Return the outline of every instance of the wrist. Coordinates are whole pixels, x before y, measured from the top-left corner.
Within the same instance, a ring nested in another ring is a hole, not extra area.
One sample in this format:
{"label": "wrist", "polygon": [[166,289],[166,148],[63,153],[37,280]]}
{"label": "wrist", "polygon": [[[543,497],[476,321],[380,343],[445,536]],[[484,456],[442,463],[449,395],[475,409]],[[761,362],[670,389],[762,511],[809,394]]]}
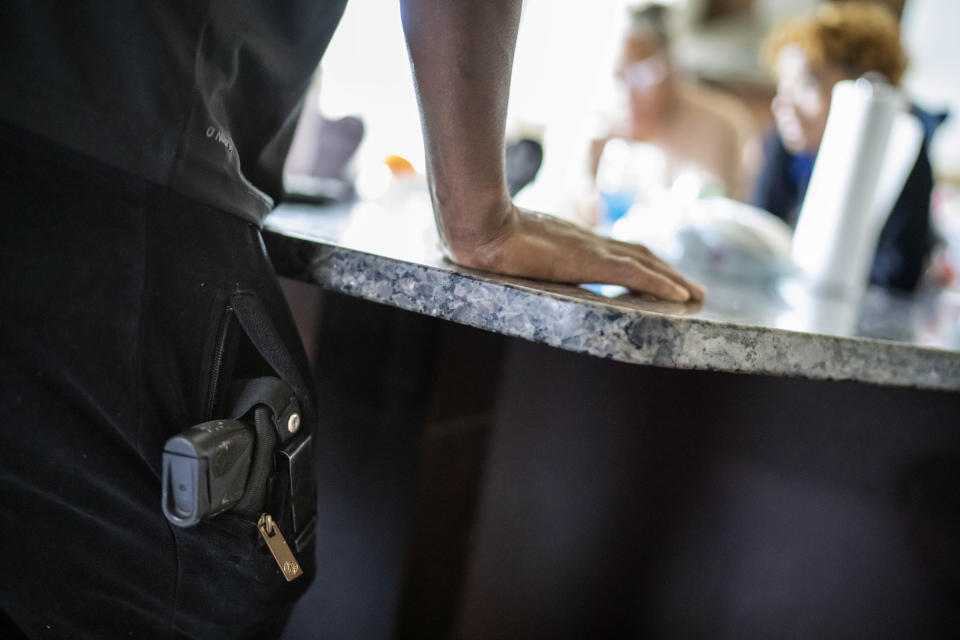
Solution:
{"label": "wrist", "polygon": [[461,199],[439,198],[434,194],[433,201],[439,234],[445,253],[449,259],[460,265],[481,269],[494,268],[499,247],[515,228],[518,222],[518,212],[509,197],[505,194],[486,197],[476,195]]}

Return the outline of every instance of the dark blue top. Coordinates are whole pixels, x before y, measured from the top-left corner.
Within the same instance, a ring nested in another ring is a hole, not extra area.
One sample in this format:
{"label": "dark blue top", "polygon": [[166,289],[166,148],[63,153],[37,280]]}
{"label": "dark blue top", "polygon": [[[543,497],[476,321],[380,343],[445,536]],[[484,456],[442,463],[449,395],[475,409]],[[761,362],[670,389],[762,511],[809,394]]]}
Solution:
{"label": "dark blue top", "polygon": [[[886,287],[910,291],[918,284],[925,261],[932,246],[930,223],[930,201],[933,184],[933,175],[928,156],[928,141],[936,125],[924,127],[926,132],[918,158],[881,232],[870,274],[870,283]],[[805,154],[794,155],[787,151],[775,130],[764,138],[765,165],[755,185],[752,197],[752,203],[769,211],[795,227],[802,202],[808,186],[813,166],[813,157]],[[915,114],[922,118],[925,113],[915,108]]]}

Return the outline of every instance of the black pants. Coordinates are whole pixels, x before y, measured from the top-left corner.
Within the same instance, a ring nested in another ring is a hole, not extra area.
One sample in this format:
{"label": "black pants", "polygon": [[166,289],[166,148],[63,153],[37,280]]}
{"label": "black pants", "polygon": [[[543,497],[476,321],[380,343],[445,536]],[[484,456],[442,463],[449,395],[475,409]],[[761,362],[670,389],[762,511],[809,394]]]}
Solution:
{"label": "black pants", "polygon": [[169,436],[212,417],[211,355],[228,294],[241,290],[252,292],[270,313],[278,334],[288,346],[305,380],[310,380],[306,360],[256,227],[16,130],[0,129],[0,280],[0,611],[0,617],[31,637],[72,638],[270,637],[279,635],[291,606],[313,575],[313,547],[298,557],[307,576],[287,584],[254,530],[204,522],[189,530],[169,526],[160,510],[160,466],[163,444]]}

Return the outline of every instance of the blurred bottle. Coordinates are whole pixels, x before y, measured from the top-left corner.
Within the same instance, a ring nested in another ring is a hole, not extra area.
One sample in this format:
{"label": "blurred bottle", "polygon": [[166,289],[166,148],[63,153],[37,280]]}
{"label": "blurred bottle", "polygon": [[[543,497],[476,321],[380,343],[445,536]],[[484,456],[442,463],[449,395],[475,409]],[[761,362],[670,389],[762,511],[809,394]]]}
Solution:
{"label": "blurred bottle", "polygon": [[922,128],[915,118],[905,112],[903,99],[897,90],[884,83],[861,78],[855,81],[841,81],[834,86],[826,127],[794,234],[793,259],[817,287],[838,293],[855,294],[865,289],[880,232],[916,160],[922,141]]}
{"label": "blurred bottle", "polygon": [[647,143],[631,142],[620,139],[613,139],[606,143],[597,168],[596,186],[601,198],[598,226],[602,231],[609,231],[615,222],[624,216],[634,205],[647,203],[667,188],[667,156],[659,147]]}

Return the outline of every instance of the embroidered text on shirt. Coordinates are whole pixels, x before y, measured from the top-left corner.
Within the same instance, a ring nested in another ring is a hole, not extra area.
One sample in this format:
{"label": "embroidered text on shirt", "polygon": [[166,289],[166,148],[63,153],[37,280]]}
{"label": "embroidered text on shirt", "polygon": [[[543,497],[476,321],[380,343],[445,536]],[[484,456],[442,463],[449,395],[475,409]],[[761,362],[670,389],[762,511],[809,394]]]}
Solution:
{"label": "embroidered text on shirt", "polygon": [[233,152],[233,146],[228,137],[221,131],[213,126],[209,126],[206,130],[206,137],[214,139],[225,147],[228,152]]}

